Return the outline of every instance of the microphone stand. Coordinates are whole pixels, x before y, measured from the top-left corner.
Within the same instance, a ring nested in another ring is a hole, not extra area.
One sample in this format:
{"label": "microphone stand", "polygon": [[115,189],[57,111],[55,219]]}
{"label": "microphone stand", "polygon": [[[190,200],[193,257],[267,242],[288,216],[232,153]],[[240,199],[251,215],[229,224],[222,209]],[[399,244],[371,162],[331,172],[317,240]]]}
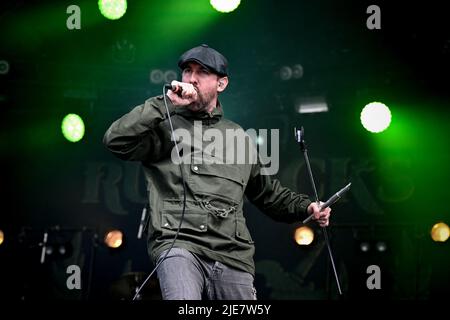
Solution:
{"label": "microphone stand", "polygon": [[142,237],[143,232],[145,225],[146,219],[147,207],[146,205],[143,209],[141,217],[141,219],[138,231],[137,238],[137,239],[141,239]]}
{"label": "microphone stand", "polygon": [[[310,179],[314,192],[315,200],[317,204],[320,208],[320,203],[317,192],[309,160],[307,152],[307,148],[304,139],[304,130],[302,126],[301,129],[294,128],[295,132],[295,138],[297,142],[300,146],[302,152],[303,152],[309,175]],[[337,285],[338,290],[340,295],[342,295],[342,293],[333,257],[326,229],[326,227],[322,227],[323,232],[329,255],[332,265]],[[320,209],[322,209],[326,207],[324,207]]]}

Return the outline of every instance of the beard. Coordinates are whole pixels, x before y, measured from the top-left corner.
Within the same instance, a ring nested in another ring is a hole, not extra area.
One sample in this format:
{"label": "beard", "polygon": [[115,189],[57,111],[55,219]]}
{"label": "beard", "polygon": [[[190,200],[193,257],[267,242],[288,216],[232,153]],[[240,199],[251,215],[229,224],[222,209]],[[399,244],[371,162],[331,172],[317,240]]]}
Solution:
{"label": "beard", "polygon": [[209,108],[211,104],[216,98],[216,93],[212,91],[208,92],[201,93],[200,91],[196,91],[198,96],[197,101],[196,101],[189,105],[189,109],[196,112],[205,111]]}

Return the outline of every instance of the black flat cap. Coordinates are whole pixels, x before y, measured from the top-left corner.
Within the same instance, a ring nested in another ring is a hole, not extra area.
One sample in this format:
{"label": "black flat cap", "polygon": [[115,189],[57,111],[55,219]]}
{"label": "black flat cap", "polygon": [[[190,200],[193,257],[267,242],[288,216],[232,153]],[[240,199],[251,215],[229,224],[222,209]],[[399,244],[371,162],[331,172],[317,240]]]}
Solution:
{"label": "black flat cap", "polygon": [[188,62],[194,62],[198,63],[203,66],[215,73],[221,76],[228,76],[228,62],[226,58],[220,53],[214,49],[205,44],[203,44],[189,50],[182,54],[178,62],[178,66],[183,70]]}

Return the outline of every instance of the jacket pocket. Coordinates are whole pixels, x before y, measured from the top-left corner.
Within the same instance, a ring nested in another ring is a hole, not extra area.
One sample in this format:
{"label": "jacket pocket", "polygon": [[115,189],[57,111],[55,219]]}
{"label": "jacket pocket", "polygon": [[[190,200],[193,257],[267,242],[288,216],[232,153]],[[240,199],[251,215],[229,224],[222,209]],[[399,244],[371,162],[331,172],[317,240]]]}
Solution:
{"label": "jacket pocket", "polygon": [[236,220],[236,235],[235,233],[237,240],[238,240],[251,244],[255,243],[254,242],[247,227],[245,223],[245,219],[243,218],[237,217]]}
{"label": "jacket pocket", "polygon": [[242,200],[246,182],[244,179],[239,165],[215,164],[190,164],[191,174],[190,180],[192,189],[198,194],[210,194],[230,200],[235,203],[240,203]]}
{"label": "jacket pocket", "polygon": [[[190,200],[186,200],[186,208],[180,230],[186,233],[200,233],[208,231],[208,214],[200,209],[200,204],[196,201]],[[161,215],[161,227],[164,232],[170,230],[176,231],[180,225],[183,209],[183,200],[173,199],[175,200],[163,200],[163,209]]]}

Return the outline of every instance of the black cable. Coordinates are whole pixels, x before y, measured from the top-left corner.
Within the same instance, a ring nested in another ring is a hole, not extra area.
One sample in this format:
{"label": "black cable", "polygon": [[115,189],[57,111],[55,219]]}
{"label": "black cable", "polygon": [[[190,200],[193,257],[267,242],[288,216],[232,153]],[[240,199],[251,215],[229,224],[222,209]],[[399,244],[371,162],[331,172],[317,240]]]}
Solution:
{"label": "black cable", "polygon": [[136,292],[133,298],[134,302],[142,289],[162,262],[164,261],[169,253],[173,247],[178,236],[184,217],[186,205],[186,188],[184,176],[180,154],[177,143],[177,139],[176,139],[172,123],[170,114],[167,103],[165,91],[166,86],[163,86],[163,94],[165,106],[170,126],[172,137],[172,139],[174,142],[177,153],[181,175],[183,188],[183,206],[182,213],[179,225],[176,232],[175,236],[170,247],[167,251],[165,255],[159,262],[151,272]]}

